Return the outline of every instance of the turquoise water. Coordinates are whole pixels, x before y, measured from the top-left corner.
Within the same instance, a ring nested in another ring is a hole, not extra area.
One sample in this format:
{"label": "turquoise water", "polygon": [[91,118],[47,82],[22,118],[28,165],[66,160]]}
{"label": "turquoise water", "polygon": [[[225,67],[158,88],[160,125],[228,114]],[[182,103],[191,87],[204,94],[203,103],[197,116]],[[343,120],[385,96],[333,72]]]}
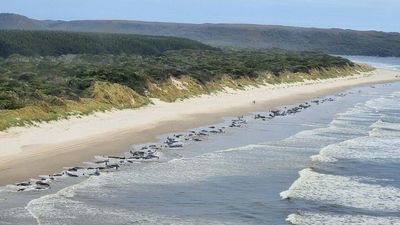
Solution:
{"label": "turquoise water", "polygon": [[[181,149],[161,151],[160,160],[124,165],[117,171],[86,178],[62,178],[53,182],[51,190],[18,192],[6,187],[0,189],[0,224],[188,224],[400,224],[400,113],[400,82],[387,85],[377,85],[349,90],[344,95],[332,96],[336,101],[315,105],[297,114],[264,121],[246,117],[248,124],[242,128],[227,128],[224,134],[211,135],[201,142],[189,142]],[[226,118],[228,124],[231,118]]]}

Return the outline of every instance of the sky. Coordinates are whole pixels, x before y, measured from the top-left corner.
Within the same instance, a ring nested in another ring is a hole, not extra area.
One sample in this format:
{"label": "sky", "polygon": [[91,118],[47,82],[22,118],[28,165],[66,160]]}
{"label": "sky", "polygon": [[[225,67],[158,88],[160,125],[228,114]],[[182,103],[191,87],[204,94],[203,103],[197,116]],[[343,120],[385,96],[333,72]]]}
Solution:
{"label": "sky", "polygon": [[191,23],[241,23],[298,26],[306,27],[339,28],[362,30],[374,30],[400,32],[400,0],[0,0],[0,12],[16,13],[37,19],[68,20],[97,19],[111,19],[134,20]]}

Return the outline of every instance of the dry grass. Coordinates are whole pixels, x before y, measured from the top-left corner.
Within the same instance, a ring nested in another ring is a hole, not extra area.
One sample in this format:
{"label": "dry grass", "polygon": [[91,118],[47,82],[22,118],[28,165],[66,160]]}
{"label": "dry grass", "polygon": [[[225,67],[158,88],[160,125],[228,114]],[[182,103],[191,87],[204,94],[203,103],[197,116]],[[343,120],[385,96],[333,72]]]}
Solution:
{"label": "dry grass", "polygon": [[149,102],[148,98],[139,95],[131,89],[125,86],[103,82],[97,82],[94,86],[92,92],[92,98],[81,99],[81,101],[61,100],[63,104],[51,105],[43,101],[41,101],[34,105],[15,110],[0,110],[0,130],[6,130],[8,127],[34,125],[39,122],[44,122],[67,118],[71,116],[78,116],[87,115],[97,111],[106,111],[115,108],[119,109],[126,108],[136,108],[148,104]]}

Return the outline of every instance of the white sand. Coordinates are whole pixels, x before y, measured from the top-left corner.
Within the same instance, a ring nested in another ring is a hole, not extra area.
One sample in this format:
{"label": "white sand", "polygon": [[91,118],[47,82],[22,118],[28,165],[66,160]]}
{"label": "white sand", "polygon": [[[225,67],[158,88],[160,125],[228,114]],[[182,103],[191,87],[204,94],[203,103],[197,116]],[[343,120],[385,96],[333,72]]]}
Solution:
{"label": "white sand", "polygon": [[387,82],[396,80],[400,80],[397,76],[400,75],[400,72],[388,70],[379,69],[369,73],[364,73],[348,77],[279,85],[270,85],[239,91],[229,90],[211,95],[205,95],[172,103],[167,103],[154,99],[155,104],[137,109],[118,110],[106,112],[100,112],[80,118],[73,118],[45,123],[38,124],[36,127],[16,127],[0,133],[0,173],[6,166],[10,168],[10,163],[19,159],[26,158],[35,155],[42,155],[49,154],[53,151],[59,151],[68,152],[68,149],[57,150],[39,147],[46,145],[78,142],[81,143],[87,140],[94,141],[99,138],[103,138],[112,137],[113,133],[120,132],[126,130],[134,130],[139,131],[153,128],[163,122],[174,120],[181,120],[185,118],[192,117],[196,114],[207,113],[216,113],[228,110],[237,107],[251,107],[253,99],[258,103],[272,101],[276,101],[282,98],[287,98],[293,96],[305,95],[317,97],[327,90],[335,90],[340,91],[347,87],[358,86],[367,84]]}

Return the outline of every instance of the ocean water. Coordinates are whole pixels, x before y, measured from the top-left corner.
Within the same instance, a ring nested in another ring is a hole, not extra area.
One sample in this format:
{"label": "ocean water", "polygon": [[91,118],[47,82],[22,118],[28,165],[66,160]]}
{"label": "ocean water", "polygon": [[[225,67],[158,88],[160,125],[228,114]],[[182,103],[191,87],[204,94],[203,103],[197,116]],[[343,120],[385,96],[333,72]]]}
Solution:
{"label": "ocean water", "polygon": [[123,165],[120,170],[86,178],[64,178],[55,180],[49,190],[16,192],[10,187],[0,187],[0,224],[47,224],[51,225],[86,224],[234,224],[305,224],[309,225],[328,224],[400,224],[400,83],[391,83],[357,88],[345,91],[345,95],[331,96],[336,100],[313,106],[300,113],[265,121],[252,119],[253,115],[246,117],[248,124],[242,128],[228,128],[225,133],[207,137],[205,141],[188,143],[181,149],[162,151],[160,160]]}
{"label": "ocean water", "polygon": [[384,57],[364,56],[341,56],[358,63],[363,63],[368,64],[376,68],[383,68],[396,70],[400,70],[400,58],[398,57]]}

